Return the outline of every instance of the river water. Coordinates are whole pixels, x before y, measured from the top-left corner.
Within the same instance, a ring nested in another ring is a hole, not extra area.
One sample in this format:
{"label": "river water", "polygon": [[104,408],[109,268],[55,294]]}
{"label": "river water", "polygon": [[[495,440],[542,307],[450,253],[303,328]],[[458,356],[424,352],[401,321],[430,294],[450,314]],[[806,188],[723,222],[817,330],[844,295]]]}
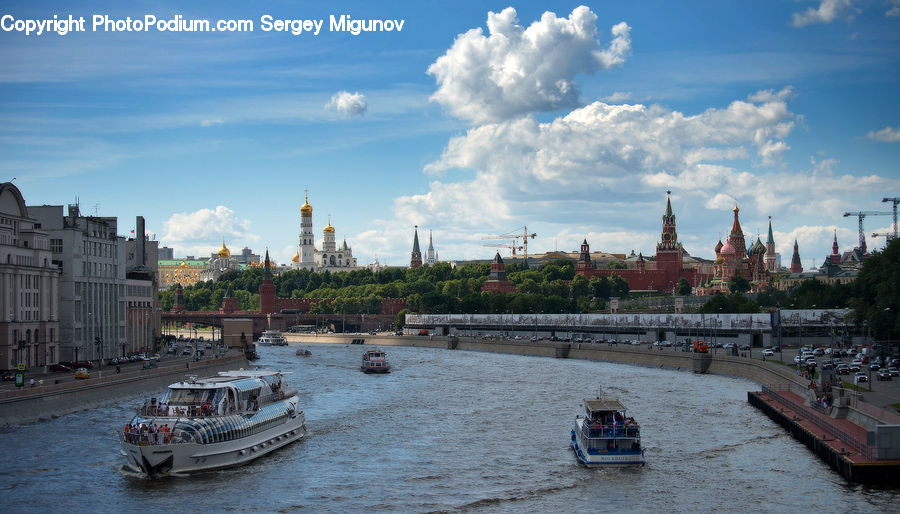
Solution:
{"label": "river water", "polygon": [[[389,375],[366,375],[358,370],[363,346],[308,344],[312,357],[294,356],[295,347],[263,347],[259,364],[292,372],[287,381],[299,389],[310,432],[308,439],[239,468],[185,477],[168,477],[153,481],[123,473],[115,431],[125,424],[144,397],[133,397],[112,406],[80,412],[50,421],[0,429],[0,488],[6,512],[127,512],[160,510],[195,512],[400,511],[555,512],[595,508],[603,511],[896,512],[900,489],[870,488],[847,483],[787,433],[747,403],[746,392],[757,387],[753,383],[732,378],[597,362],[422,348],[386,347],[393,370]],[[647,466],[591,470],[577,462],[570,445],[570,431],[584,399],[601,391],[619,398],[641,424]]]}

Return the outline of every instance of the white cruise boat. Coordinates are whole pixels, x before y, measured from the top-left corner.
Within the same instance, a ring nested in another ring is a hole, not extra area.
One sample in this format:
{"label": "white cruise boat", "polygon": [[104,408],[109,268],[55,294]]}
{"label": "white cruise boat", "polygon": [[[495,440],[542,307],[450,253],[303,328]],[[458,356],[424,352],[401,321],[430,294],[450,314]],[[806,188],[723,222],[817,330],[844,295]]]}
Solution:
{"label": "white cruise boat", "polygon": [[372,349],[364,352],[362,359],[361,370],[367,373],[390,373],[390,366],[386,358],[386,353],[378,349]]}
{"label": "white cruise boat", "polygon": [[583,399],[586,413],[584,417],[580,415],[576,417],[575,427],[571,433],[572,444],[575,454],[581,462],[590,467],[603,465],[624,464],[644,464],[644,454],[640,438],[640,425],[632,418],[626,417],[625,408],[618,400],[599,397]]}
{"label": "white cruise boat", "polygon": [[281,372],[272,370],[239,370],[220,373],[216,376],[202,379],[192,376],[181,382],[171,384],[165,397],[160,401],[144,405],[120,434],[122,452],[127,457],[126,468],[153,477],[166,474],[205,471],[241,465],[300,439],[307,434],[304,412],[299,408],[297,390],[288,388]]}
{"label": "white cruise boat", "polygon": [[287,346],[288,344],[280,330],[265,330],[256,343],[264,346]]}

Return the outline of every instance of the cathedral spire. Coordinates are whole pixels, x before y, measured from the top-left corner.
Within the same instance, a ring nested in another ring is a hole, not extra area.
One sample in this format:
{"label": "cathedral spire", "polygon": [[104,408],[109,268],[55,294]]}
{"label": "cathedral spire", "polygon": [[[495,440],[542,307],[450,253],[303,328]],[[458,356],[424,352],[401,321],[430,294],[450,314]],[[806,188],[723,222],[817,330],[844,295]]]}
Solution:
{"label": "cathedral spire", "polygon": [[671,190],[667,190],[667,206],[665,216],[670,218],[673,217],[673,213],[670,200]]}

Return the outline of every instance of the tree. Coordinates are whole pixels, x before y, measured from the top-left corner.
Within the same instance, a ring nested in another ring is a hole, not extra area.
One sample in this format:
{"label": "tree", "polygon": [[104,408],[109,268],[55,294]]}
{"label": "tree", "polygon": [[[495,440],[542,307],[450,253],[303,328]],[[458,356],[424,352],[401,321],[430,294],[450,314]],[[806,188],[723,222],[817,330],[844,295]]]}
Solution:
{"label": "tree", "polygon": [[900,336],[900,286],[900,239],[895,239],[882,252],[873,252],[864,262],[853,287],[853,299],[851,303],[856,319],[867,321],[875,338],[894,341]]}
{"label": "tree", "polygon": [[676,294],[682,296],[688,296],[692,293],[692,288],[690,284],[686,279],[687,278],[681,277],[676,286]]}
{"label": "tree", "polygon": [[730,294],[721,294],[717,295],[705,303],[699,310],[700,313],[714,314],[723,313],[756,313],[760,312],[760,308],[757,303],[749,299],[743,293],[734,293]]}
{"label": "tree", "polygon": [[750,290],[750,285],[749,281],[745,278],[739,275],[734,275],[729,280],[729,290],[732,294],[737,293],[745,293]]}

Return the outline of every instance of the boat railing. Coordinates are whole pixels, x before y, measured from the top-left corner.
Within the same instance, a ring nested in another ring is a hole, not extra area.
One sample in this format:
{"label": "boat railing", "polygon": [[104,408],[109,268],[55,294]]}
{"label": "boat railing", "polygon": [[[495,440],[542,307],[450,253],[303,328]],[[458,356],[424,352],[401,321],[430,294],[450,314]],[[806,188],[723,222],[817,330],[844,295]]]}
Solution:
{"label": "boat railing", "polygon": [[617,437],[632,438],[640,437],[640,427],[637,425],[616,425],[610,424],[606,425],[596,424],[591,424],[586,421],[582,427],[582,432],[585,437],[592,438],[613,438]]}

